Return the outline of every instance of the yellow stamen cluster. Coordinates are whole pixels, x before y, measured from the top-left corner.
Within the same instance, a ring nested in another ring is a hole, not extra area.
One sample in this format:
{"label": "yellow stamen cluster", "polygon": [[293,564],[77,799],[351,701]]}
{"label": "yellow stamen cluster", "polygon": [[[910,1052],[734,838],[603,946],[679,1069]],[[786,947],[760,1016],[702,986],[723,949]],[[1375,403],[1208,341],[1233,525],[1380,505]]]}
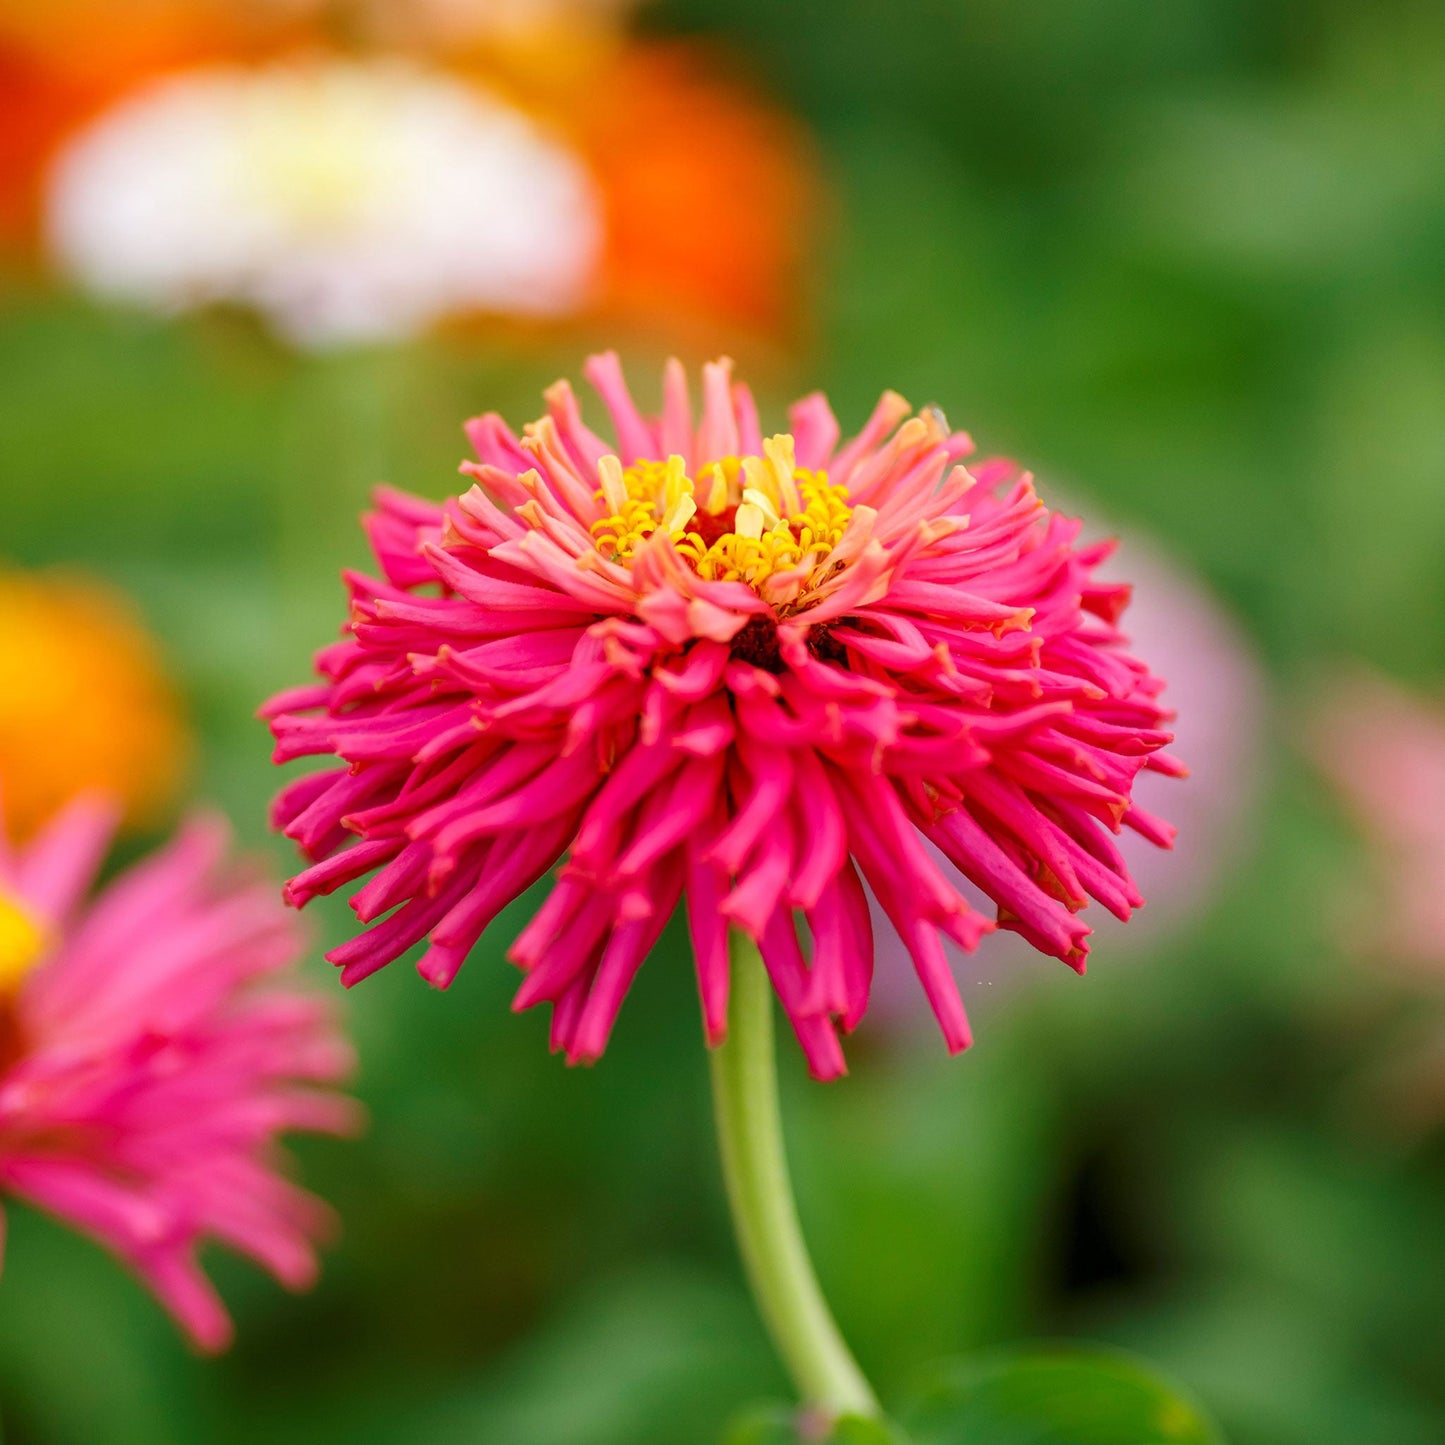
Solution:
{"label": "yellow stamen cluster", "polygon": [[0,887],[0,999],[13,991],[42,956],[48,942],[47,931],[20,902]]}
{"label": "yellow stamen cluster", "polygon": [[[611,513],[591,526],[599,550],[611,560],[627,561],[650,535],[663,530],[703,580],[759,583],[779,572],[811,572],[830,555],[840,541],[852,515],[847,488],[828,482],[827,474],[796,467],[792,437],[784,434],[766,440],[763,456],[729,457],[704,465],[696,478],[689,476],[682,457],[640,461],[624,469],[617,457],[604,457],[598,467],[602,485],[595,496]],[[720,516],[733,509],[733,527],[709,542],[699,518]]]}

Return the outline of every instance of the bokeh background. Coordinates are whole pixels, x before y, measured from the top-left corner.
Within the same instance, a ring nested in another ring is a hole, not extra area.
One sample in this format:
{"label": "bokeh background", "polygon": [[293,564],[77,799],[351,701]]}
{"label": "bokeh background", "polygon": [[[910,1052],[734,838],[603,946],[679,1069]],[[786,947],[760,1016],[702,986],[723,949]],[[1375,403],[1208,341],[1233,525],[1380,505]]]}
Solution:
{"label": "bokeh background", "polygon": [[[1180,749],[1197,776],[1153,804],[1185,823],[1179,854],[1148,872],[1155,901],[1131,931],[1105,931],[1086,978],[990,941],[963,970],[979,1043],[951,1062],[884,956],[881,1007],[853,1040],[850,1078],[821,1088],[783,1055],[790,1143],[805,1224],[843,1328],[886,1397],[938,1356],[1040,1336],[1111,1341],[1149,1356],[1208,1404],[1236,1445],[1431,1445],[1445,1438],[1445,943],[1391,922],[1445,892],[1445,732],[1433,707],[1445,664],[1445,15],[1430,4],[1282,0],[794,0],[667,0],[632,16],[592,14],[607,47],[667,44],[772,116],[751,141],[767,154],[668,204],[680,177],[724,167],[725,144],[694,137],[625,203],[640,240],[686,231],[726,278],[731,235],[763,249],[763,282],[712,310],[649,291],[646,263],[598,305],[541,322],[474,320],[394,341],[298,350],[235,308],[168,317],[88,294],[16,230],[0,284],[0,553],[8,567],[78,567],[126,592],[160,645],[196,741],[186,795],[222,806],[247,844],[289,862],[264,829],[275,778],[256,705],[304,674],[342,619],[338,569],[367,559],[356,517],[379,479],[437,498],[453,486],[463,418],[491,407],[526,420],[541,388],[599,345],[618,345],[639,377],[673,349],[692,363],[728,349],[770,413],[817,384],[855,425],[884,386],[942,405],[989,450],[1025,458],[1045,489],[1125,538],[1118,572],[1139,574],[1138,630],[1160,672],[1179,677]],[[479,1441],[508,1445],[696,1445],[749,1403],[788,1396],[741,1282],[714,1157],[704,1054],[683,937],[671,930],[640,977],[603,1064],[570,1072],[546,1052],[546,1019],[509,1012],[514,973],[501,956],[526,905],[504,916],[446,996],[395,966],[346,998],[371,1125],[361,1142],[301,1142],[299,1167],[346,1221],[316,1291],[297,1300],[221,1254],[209,1260],[238,1319],[238,1345],[218,1362],[196,1358],[140,1286],[90,1243],[16,1207],[0,1287],[0,1402],[8,1445]],[[501,64],[601,100],[620,94],[591,77],[565,15]],[[345,932],[344,904],[315,909],[314,984],[337,988],[320,951]],[[23,130],[21,85],[1,95],[16,168],[49,153]],[[1387,729],[1410,726],[1412,773]],[[758,240],[760,207],[783,228]]]}

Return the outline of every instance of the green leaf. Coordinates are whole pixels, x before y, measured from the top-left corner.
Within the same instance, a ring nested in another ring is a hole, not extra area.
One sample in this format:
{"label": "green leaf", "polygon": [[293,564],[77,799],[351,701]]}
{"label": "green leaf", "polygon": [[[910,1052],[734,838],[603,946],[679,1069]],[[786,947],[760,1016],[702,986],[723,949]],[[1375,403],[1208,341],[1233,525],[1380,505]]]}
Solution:
{"label": "green leaf", "polygon": [[823,1437],[808,1429],[805,1419],[795,1407],[764,1407],[735,1421],[723,1438],[722,1445],[910,1445],[909,1439],[895,1424],[856,1416],[845,1416],[835,1422],[832,1432]]}
{"label": "green leaf", "polygon": [[911,1445],[908,1437],[893,1423],[851,1416],[838,1420],[828,1441],[828,1445]]}
{"label": "green leaf", "polygon": [[1193,1402],[1142,1362],[1117,1351],[1060,1347],[1006,1352],[938,1366],[905,1419],[918,1445],[1222,1445],[1222,1437]]}
{"label": "green leaf", "polygon": [[721,1445],[798,1445],[797,1412],[786,1407],[766,1407],[751,1411],[731,1423],[723,1435]]}

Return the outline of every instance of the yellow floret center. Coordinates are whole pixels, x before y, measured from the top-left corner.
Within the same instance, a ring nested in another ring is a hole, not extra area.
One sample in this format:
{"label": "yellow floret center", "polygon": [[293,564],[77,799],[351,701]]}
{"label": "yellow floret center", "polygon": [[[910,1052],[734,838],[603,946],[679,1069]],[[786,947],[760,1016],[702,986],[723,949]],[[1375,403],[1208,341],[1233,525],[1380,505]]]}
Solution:
{"label": "yellow floret center", "polygon": [[591,526],[599,550],[611,560],[627,562],[654,533],[663,532],[704,581],[741,581],[755,586],[779,572],[802,573],[806,586],[838,545],[852,515],[846,487],[830,483],[826,473],[797,467],[792,436],[782,434],[765,441],[763,456],[730,456],[706,464],[692,477],[682,456],[638,461],[624,469],[617,457],[604,457],[598,467],[602,485],[595,495],[610,513]]}
{"label": "yellow floret center", "polygon": [[12,992],[39,961],[48,944],[48,930],[11,894],[0,887],[0,997]]}

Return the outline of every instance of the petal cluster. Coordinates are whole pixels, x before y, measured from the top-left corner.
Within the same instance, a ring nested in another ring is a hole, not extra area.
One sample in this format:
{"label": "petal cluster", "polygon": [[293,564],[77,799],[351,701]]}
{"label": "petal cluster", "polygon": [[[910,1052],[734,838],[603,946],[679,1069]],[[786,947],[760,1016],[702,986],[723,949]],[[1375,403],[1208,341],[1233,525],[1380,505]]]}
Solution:
{"label": "petal cluster", "polygon": [[[320,682],[272,700],[277,760],[332,755],[339,766],[298,779],[277,798],[274,820],[313,861],[287,888],[295,905],[371,874],[351,902],[366,930],[330,954],[350,985],[426,939],[418,970],[444,988],[500,908],[560,864],[554,888],[510,951],[525,974],[516,1005],[552,1004],[552,1043],[576,1063],[601,1055],[632,979],[680,900],[686,899],[708,1040],[726,1031],[729,928],[754,938],[816,1076],[843,1072],[838,1029],[852,1029],[867,1008],[873,958],[868,889],[902,937],[951,1050],[970,1038],[944,943],[971,949],[998,923],[1082,971],[1089,929],[1075,916],[1091,897],[1122,917],[1141,902],[1112,837],[1124,825],[1167,845],[1169,828],[1131,804],[1131,784],[1142,767],[1179,771],[1166,754],[1159,681],[1124,651],[1115,624],[1128,589],[1093,580],[1108,545],[1080,546],[1078,523],[1050,513],[1011,463],[963,464],[971,439],[890,392],[847,442],[821,394],[794,406],[786,434],[765,435],[753,399],[724,362],[705,367],[698,415],[679,365],[668,365],[659,417],[636,408],[612,353],[584,368],[610,414],[614,440],[593,433],[565,381],[547,392],[548,413],[518,437],[494,414],[469,422],[471,490],[439,506],[385,490],[367,524],[382,576],[348,575],[353,612],[343,640],[318,655]],[[803,531],[807,508],[790,515],[789,472],[837,501],[827,542],[775,567],[703,568],[698,558],[775,520]],[[619,504],[651,476],[659,489],[653,519],[618,543]],[[960,873],[997,903],[996,920],[977,913],[960,890]],[[740,477],[737,503],[716,488]]]}
{"label": "petal cluster", "polygon": [[327,1207],[283,1177],[275,1140],[285,1130],[344,1132],[355,1124],[354,1104],[330,1088],[351,1068],[351,1053],[323,1003],[281,980],[300,952],[298,930],[263,878],[237,878],[222,868],[226,830],[213,820],[195,821],[164,849],[128,870],[89,903],[84,899],[114,823],[111,809],[86,800],[73,805],[23,851],[0,850],[0,1195],[25,1200],[101,1241],[134,1267],[202,1349],[222,1348],[231,1335],[229,1317],[195,1259],[198,1244],[215,1240],[257,1260],[290,1288],[305,1288],[316,1274],[315,1243],[331,1225]]}

